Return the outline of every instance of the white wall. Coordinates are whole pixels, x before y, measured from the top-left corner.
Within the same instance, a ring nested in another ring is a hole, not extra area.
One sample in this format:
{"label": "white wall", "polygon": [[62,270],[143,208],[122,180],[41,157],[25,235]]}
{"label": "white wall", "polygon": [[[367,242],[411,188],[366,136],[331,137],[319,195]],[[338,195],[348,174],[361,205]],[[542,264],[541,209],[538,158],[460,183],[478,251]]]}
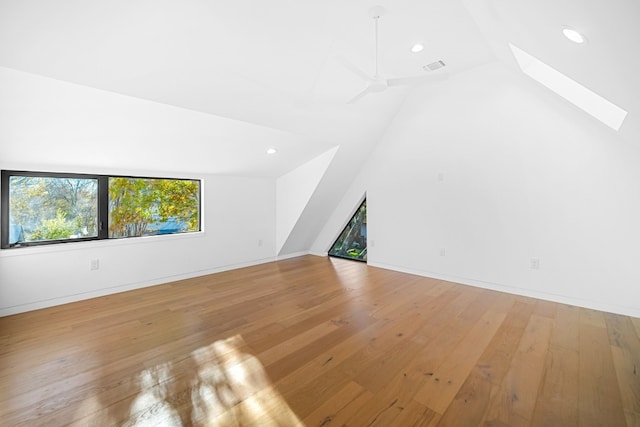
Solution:
{"label": "white wall", "polygon": [[[273,224],[275,220],[275,199],[273,183],[269,180],[233,177],[203,176],[204,184],[204,232],[171,236],[158,236],[110,241],[71,243],[53,246],[10,249],[0,251],[0,316],[121,291],[273,260],[275,255],[275,240]],[[99,259],[99,270],[90,270],[91,259]]]}
{"label": "white wall", "polygon": [[[244,130],[238,122],[230,124],[216,117],[33,76],[0,68],[0,77],[8,77],[0,82],[0,169],[56,171],[190,178],[203,179],[203,233],[109,241],[89,242],[0,250],[0,316],[140,287],[273,260],[275,255],[275,178],[216,175],[175,168],[170,159],[187,155],[181,140],[214,144],[217,130],[228,136],[241,135]],[[207,159],[199,151],[191,154],[199,165],[206,165]],[[99,271],[89,270],[92,259],[99,259]],[[253,126],[247,124],[249,134],[255,134]]]}
{"label": "white wall", "polygon": [[[623,141],[615,132],[517,72],[493,65],[452,79],[443,86],[422,89],[410,97],[368,162],[362,173],[367,183],[369,260],[372,265],[594,308],[640,316],[639,260],[640,254],[640,146]],[[539,259],[540,270],[531,269],[531,258]],[[362,183],[356,180],[353,194],[362,191]],[[318,240],[330,244],[327,231]]]}
{"label": "white wall", "polygon": [[276,253],[280,255],[282,249],[316,189],[322,179],[339,147],[335,147],[290,172],[277,178],[276,183]]}
{"label": "white wall", "polygon": [[[410,97],[314,244],[314,253],[326,250],[342,227],[328,225],[346,222],[359,199],[366,189],[368,193],[369,264],[512,292],[640,316],[640,291],[637,268],[640,251],[640,167],[640,147],[619,139],[616,133],[517,73],[493,66],[451,79],[448,83],[423,88]],[[274,259],[276,254],[276,200],[274,179],[223,176],[175,170],[167,164],[166,152],[172,153],[171,139],[206,139],[192,123],[207,119],[198,114],[197,120],[187,111],[168,115],[165,106],[85,88],[68,90],[53,82],[41,82],[31,95],[41,103],[28,102],[14,86],[0,84],[0,168],[189,177],[204,179],[205,232],[200,234],[72,244],[0,251],[0,315],[4,315]],[[131,153],[151,156],[155,152],[139,148],[141,141],[150,143],[159,138],[164,148],[163,167],[153,168],[153,157],[142,170],[132,166]],[[99,151],[111,148],[109,141],[132,151],[105,157]],[[172,134],[164,139],[161,124],[170,119]],[[100,270],[90,271],[90,260],[100,258]],[[540,259],[540,270],[530,270],[530,258]],[[34,114],[8,115],[16,107]]]}

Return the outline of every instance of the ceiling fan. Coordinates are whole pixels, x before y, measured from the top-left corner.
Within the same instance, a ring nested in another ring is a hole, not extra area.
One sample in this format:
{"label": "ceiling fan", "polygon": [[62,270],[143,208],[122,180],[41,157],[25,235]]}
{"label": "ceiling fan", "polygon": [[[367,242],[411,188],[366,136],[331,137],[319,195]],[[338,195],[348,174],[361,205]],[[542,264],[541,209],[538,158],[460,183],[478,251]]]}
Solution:
{"label": "ceiling fan", "polygon": [[[351,99],[346,103],[352,104],[369,94],[383,92],[389,87],[398,86],[407,86],[416,85],[430,81],[446,80],[448,76],[445,74],[425,75],[405,77],[389,78],[384,78],[380,76],[379,71],[378,59],[379,55],[378,38],[379,29],[378,28],[380,17],[384,15],[385,11],[382,6],[373,6],[369,11],[369,16],[375,21],[375,69],[372,77],[342,57],[338,57],[337,60],[348,69],[367,82],[366,88]],[[443,65],[445,62],[437,61]]]}

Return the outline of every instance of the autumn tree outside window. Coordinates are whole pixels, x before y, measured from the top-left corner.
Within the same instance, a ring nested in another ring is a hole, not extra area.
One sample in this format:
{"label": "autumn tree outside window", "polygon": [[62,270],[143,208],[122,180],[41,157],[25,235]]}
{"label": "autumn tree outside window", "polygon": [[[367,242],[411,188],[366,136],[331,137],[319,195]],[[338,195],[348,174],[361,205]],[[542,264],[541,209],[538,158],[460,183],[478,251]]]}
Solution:
{"label": "autumn tree outside window", "polygon": [[199,180],[184,179],[136,177],[17,171],[2,171],[1,182],[1,247],[6,248],[78,241],[135,237],[155,235],[196,232],[201,230],[201,184]]}

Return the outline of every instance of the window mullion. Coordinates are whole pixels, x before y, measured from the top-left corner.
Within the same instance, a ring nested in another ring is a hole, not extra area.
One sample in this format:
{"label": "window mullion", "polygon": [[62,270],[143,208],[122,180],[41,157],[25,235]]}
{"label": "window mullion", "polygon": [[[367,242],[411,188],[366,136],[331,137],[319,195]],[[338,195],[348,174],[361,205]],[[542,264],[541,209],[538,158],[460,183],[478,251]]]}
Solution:
{"label": "window mullion", "polygon": [[109,180],[109,176],[98,176],[98,239],[108,239],[109,221],[109,190],[108,186]]}

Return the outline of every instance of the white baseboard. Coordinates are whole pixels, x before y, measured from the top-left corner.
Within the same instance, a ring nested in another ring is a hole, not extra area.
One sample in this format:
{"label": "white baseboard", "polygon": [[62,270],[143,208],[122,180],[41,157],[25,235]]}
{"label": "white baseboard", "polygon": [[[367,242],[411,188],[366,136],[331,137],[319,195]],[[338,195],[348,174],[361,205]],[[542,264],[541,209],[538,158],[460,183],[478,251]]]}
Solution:
{"label": "white baseboard", "polygon": [[322,257],[326,257],[328,256],[328,252],[318,252],[312,251],[308,253],[311,255]]}
{"label": "white baseboard", "polygon": [[513,286],[448,275],[445,275],[432,272],[381,263],[367,262],[370,266],[426,277],[487,289],[528,297],[549,301],[618,314],[635,317],[640,317],[640,309],[632,307],[603,303],[596,301],[563,295],[549,293]]}
{"label": "white baseboard", "polygon": [[308,251],[300,251],[302,252],[289,253],[291,254],[278,255],[275,260],[284,260],[292,258],[294,258],[302,256],[308,255],[311,253]]}
{"label": "white baseboard", "polygon": [[[266,258],[222,266],[210,269],[197,271],[140,282],[105,288],[99,290],[14,306],[0,308],[0,317],[51,307],[74,302],[108,295],[162,284],[251,266],[308,255],[320,256],[325,257],[327,253],[313,253],[304,251],[295,253]],[[640,310],[633,307],[623,306],[603,303],[586,299],[554,294],[523,288],[465,278],[381,263],[368,262],[370,266],[441,280],[523,296],[624,315],[640,318]]]}
{"label": "white baseboard", "polygon": [[241,268],[253,266],[275,261],[275,258],[270,257],[241,263],[226,265],[210,269],[190,272],[182,274],[157,278],[146,281],[139,282],[121,285],[88,292],[81,293],[45,300],[13,306],[0,308],[0,317],[46,308],[113,294],[138,289],[159,285],[166,283],[198,277]]}

